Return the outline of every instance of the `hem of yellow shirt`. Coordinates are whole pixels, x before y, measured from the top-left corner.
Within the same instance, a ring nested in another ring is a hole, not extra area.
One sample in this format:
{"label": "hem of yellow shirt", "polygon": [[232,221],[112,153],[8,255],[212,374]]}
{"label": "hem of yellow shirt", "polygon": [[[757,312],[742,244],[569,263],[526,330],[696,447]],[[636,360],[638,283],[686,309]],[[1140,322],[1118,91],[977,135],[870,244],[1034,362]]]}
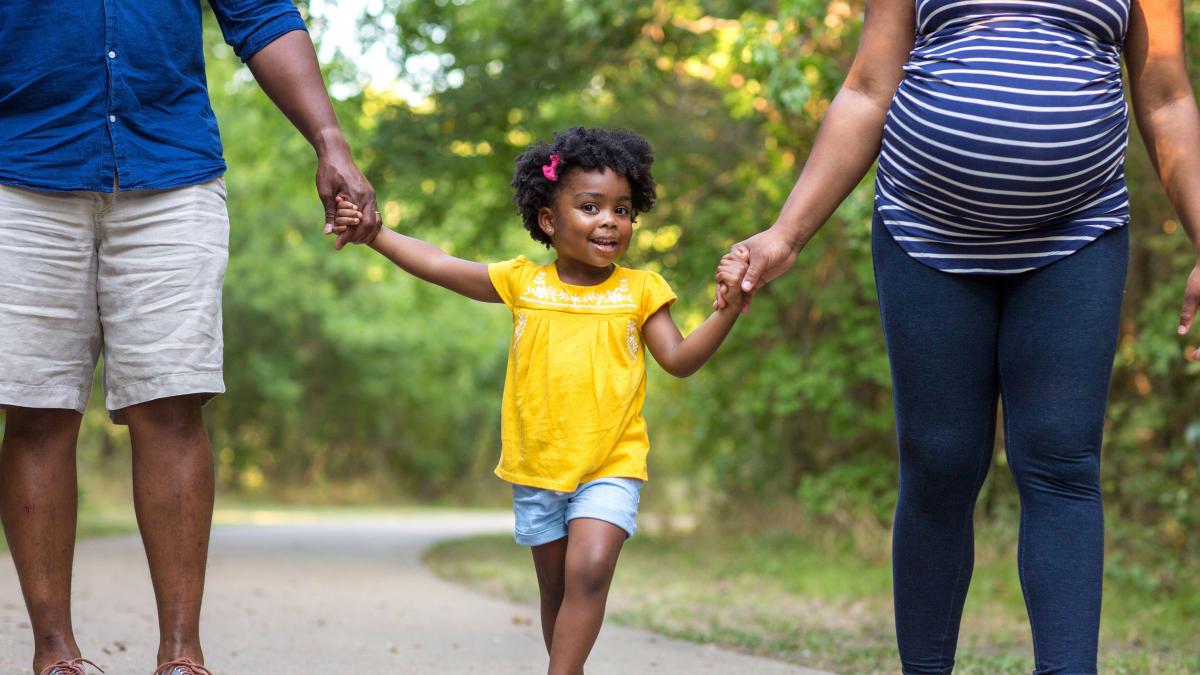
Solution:
{"label": "hem of yellow shirt", "polygon": [[609,474],[600,473],[586,476],[581,480],[573,484],[567,481],[558,481],[544,477],[524,476],[506,471],[498,467],[494,471],[495,475],[509,483],[542,489],[564,492],[573,492],[580,484],[603,478],[628,478],[647,481],[649,477],[644,470],[641,475],[627,475],[620,472]]}

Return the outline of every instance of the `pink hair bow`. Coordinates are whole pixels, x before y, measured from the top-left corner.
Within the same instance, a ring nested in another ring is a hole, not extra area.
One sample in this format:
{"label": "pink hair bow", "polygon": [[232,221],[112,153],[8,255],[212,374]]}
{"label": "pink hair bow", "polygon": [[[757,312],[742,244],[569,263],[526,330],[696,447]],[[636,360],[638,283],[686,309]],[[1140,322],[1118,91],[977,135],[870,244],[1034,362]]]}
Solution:
{"label": "pink hair bow", "polygon": [[560,156],[558,153],[554,153],[549,156],[550,163],[542,166],[542,171],[545,178],[552,182],[557,182],[558,178],[557,170],[560,163]]}

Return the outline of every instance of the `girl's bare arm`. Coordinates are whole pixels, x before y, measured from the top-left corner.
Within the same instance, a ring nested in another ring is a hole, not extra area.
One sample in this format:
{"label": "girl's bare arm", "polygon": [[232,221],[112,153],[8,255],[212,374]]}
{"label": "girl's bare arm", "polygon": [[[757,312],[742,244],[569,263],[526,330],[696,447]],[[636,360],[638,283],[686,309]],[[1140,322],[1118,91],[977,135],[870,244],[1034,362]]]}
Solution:
{"label": "girl's bare arm", "polygon": [[668,306],[663,307],[649,317],[642,329],[643,338],[648,349],[663,369],[677,377],[686,377],[697,371],[718,349],[730,331],[740,313],[745,297],[738,289],[738,285],[747,268],[747,260],[742,256],[730,254],[724,257],[718,267],[717,281],[729,287],[726,306],[715,311],[698,327],[684,338],[672,318]]}
{"label": "girl's bare arm", "polygon": [[[498,303],[502,301],[490,278],[487,265],[451,256],[437,247],[424,241],[398,233],[388,228],[384,227],[369,245],[405,271],[423,280],[436,284],[472,299],[484,302]],[[347,200],[343,195],[338,195],[335,225],[339,227],[351,227],[361,222],[362,214],[357,205]]]}
{"label": "girl's bare arm", "polygon": [[421,240],[403,235],[384,227],[369,246],[412,275],[478,301],[496,303],[502,302],[488,274],[487,265],[451,256],[435,246]]}

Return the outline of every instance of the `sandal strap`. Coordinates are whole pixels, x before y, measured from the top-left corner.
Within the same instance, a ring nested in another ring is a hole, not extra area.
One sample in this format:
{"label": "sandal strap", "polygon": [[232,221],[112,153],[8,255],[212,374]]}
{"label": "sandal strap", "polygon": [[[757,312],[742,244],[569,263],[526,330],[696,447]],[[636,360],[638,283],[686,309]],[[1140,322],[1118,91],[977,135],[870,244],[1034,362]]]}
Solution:
{"label": "sandal strap", "polygon": [[105,672],[93,662],[87,659],[81,658],[75,658],[75,659],[59,661],[48,666],[41,671],[40,675],[88,675],[84,667],[86,665],[90,666],[101,673]]}
{"label": "sandal strap", "polygon": [[173,669],[179,668],[184,675],[214,675],[211,671],[204,666],[195,662],[189,658],[182,657],[160,664],[156,669],[153,675],[172,675]]}

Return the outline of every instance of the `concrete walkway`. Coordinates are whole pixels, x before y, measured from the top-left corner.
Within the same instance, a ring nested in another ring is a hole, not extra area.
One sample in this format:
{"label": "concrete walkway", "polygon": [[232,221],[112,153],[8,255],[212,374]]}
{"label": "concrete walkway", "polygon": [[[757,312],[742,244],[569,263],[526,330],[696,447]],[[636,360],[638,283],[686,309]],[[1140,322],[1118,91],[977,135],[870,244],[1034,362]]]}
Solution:
{"label": "concrete walkway", "polygon": [[[421,550],[438,541],[479,533],[510,531],[511,514],[468,512],[432,512],[398,516],[224,526],[214,529],[202,630],[208,663],[217,675],[354,675],[358,673],[524,675],[544,672],[546,660],[535,608],[497,600],[437,579],[419,561]],[[157,635],[153,596],[140,543],[135,536],[81,542],[77,550],[74,610],[77,635],[85,654],[112,675],[151,673]],[[589,661],[588,675],[684,674],[692,675],[734,675],[817,674],[811,670],[607,624]],[[27,673],[32,652],[31,637],[13,566],[9,562],[0,567],[0,673]]]}

